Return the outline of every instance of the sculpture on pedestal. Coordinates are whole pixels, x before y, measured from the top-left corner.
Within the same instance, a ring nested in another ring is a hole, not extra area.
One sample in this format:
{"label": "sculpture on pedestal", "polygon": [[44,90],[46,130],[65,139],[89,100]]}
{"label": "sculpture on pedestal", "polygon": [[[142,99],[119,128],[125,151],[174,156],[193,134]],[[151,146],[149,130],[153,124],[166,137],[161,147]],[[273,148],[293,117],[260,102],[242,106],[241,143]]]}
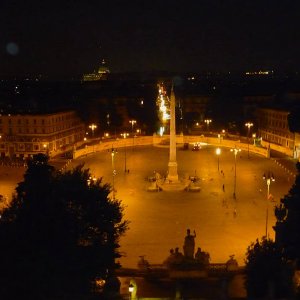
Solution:
{"label": "sculpture on pedestal", "polygon": [[185,238],[183,247],[184,253],[185,258],[190,259],[194,259],[195,243],[196,233],[194,229],[194,235],[191,235],[190,233],[190,229],[187,229],[187,234]]}

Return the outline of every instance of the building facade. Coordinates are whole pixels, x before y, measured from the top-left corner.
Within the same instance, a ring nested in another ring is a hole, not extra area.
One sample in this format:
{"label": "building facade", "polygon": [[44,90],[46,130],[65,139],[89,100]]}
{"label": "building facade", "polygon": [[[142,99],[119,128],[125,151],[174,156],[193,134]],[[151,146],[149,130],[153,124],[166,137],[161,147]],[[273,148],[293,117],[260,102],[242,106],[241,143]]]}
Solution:
{"label": "building facade", "polygon": [[289,128],[288,117],[290,113],[289,111],[273,109],[259,108],[257,111],[258,135],[265,141],[290,149],[294,151],[295,143],[295,133],[291,132]]}
{"label": "building facade", "polygon": [[76,143],[83,140],[85,132],[85,128],[84,124],[77,115],[75,111],[68,111],[62,112],[48,114],[0,115],[0,149],[1,157],[20,158],[26,158],[38,153],[44,153],[53,156],[68,147],[70,147]]}

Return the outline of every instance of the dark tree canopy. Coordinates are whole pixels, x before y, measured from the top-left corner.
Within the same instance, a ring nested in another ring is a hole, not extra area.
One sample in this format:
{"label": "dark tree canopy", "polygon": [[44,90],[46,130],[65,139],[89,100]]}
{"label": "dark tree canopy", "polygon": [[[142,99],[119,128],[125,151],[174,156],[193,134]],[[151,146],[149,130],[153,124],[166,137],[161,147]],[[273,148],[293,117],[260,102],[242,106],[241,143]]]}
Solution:
{"label": "dark tree canopy", "polygon": [[104,278],[117,267],[115,259],[121,256],[118,251],[120,236],[124,234],[128,226],[128,222],[123,220],[123,207],[120,201],[109,198],[111,190],[110,185],[102,183],[101,179],[96,181],[90,180],[90,172],[81,165],[70,171],[63,173],[58,172],[48,165],[47,158],[43,155],[39,155],[32,160],[24,176],[24,181],[18,184],[15,195],[10,206],[4,210],[0,221],[1,261],[0,276],[1,280],[0,299],[16,299],[21,295],[31,296],[40,299],[70,295],[88,294],[91,282],[97,277]]}
{"label": "dark tree canopy", "polygon": [[246,273],[247,277],[246,286],[249,296],[263,297],[271,293],[277,297],[288,297],[295,293],[299,292],[293,285],[292,279],[295,268],[299,268],[300,258],[300,163],[297,163],[298,174],[294,184],[287,195],[281,200],[281,204],[275,208],[275,214],[277,221],[274,227],[276,234],[275,243],[271,240],[264,238],[260,241],[251,244],[248,248],[246,256]]}
{"label": "dark tree canopy", "polygon": [[284,256],[290,259],[298,261],[298,265],[300,265],[300,164],[298,161],[297,165],[298,173],[294,184],[287,195],[281,200],[281,206],[277,207],[275,211],[277,222],[275,227],[276,235],[276,241],[283,250]]}
{"label": "dark tree canopy", "polygon": [[246,262],[246,287],[249,298],[256,297],[260,298],[268,296],[285,297],[291,295],[293,291],[292,284],[292,269],[286,260],[282,256],[281,250],[274,241],[265,238],[258,240],[250,245],[247,250],[245,264]]}

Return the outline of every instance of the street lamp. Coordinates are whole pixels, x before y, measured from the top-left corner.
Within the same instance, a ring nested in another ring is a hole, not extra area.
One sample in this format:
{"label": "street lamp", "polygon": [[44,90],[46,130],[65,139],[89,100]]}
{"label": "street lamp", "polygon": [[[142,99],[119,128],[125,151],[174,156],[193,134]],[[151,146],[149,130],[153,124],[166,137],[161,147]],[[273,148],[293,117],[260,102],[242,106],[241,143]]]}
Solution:
{"label": "street lamp", "polygon": [[245,125],[248,129],[247,132],[247,136],[248,150],[248,159],[249,157],[249,137],[250,129],[253,125],[254,124],[250,122],[246,122],[248,123],[245,123]]}
{"label": "street lamp", "polygon": [[112,167],[112,186],[113,196],[113,200],[115,200],[115,179],[116,173],[114,159],[115,153],[117,153],[116,149],[112,147],[111,150]]}
{"label": "street lamp", "polygon": [[[127,172],[126,159],[126,141],[124,144],[124,170],[125,174]],[[125,140],[129,135],[129,133],[122,133],[121,135]]]}
{"label": "street lamp", "polygon": [[89,127],[92,131],[92,135],[94,138],[94,131],[97,127],[97,125],[96,124],[93,124],[89,125]]}
{"label": "street lamp", "polygon": [[130,282],[129,287],[128,289],[130,294],[132,294],[134,290],[134,287],[132,283],[131,284]]}
{"label": "street lamp", "polygon": [[47,153],[47,144],[45,142],[43,145],[44,152]]}
{"label": "street lamp", "polygon": [[207,125],[207,130],[209,133],[209,124],[213,121],[210,119],[205,119],[204,121]]}
{"label": "street lamp", "polygon": [[252,134],[253,142],[254,147],[256,144],[255,139],[256,141],[256,133],[254,133]]}
{"label": "street lamp", "polygon": [[234,153],[235,161],[235,167],[234,182],[234,188],[233,197],[236,198],[236,159],[237,153],[241,151],[241,149],[239,149],[235,147],[235,148],[229,150]]}
{"label": "street lamp", "polygon": [[135,125],[137,121],[135,120],[130,120],[129,123],[131,124],[132,130],[132,134],[133,136],[133,131],[134,123]]}
{"label": "street lamp", "polygon": [[130,125],[131,123],[132,131],[132,146],[134,146],[134,133],[133,128],[134,130],[134,124],[138,123],[137,122],[136,120],[129,120]]}
{"label": "street lamp", "polygon": [[112,146],[110,151],[111,155],[111,165],[113,180],[112,185],[113,199],[115,199],[115,177],[117,174],[117,172],[115,168],[115,154],[117,153],[117,149],[116,149]]}
{"label": "street lamp", "polygon": [[131,278],[130,283],[128,287],[128,290],[130,295],[130,299],[137,299],[137,285],[135,280],[133,278],[132,280]]}
{"label": "street lamp", "polygon": [[219,171],[219,157],[221,153],[221,149],[219,148],[216,149],[216,153],[218,160],[218,173]]}
{"label": "street lamp", "polygon": [[270,196],[270,185],[273,180],[274,183],[275,179],[275,178],[273,174],[274,173],[268,172],[268,174],[263,174],[263,179],[266,180],[267,186],[267,199],[266,216],[266,239],[268,236],[268,203],[270,199],[269,200]]}

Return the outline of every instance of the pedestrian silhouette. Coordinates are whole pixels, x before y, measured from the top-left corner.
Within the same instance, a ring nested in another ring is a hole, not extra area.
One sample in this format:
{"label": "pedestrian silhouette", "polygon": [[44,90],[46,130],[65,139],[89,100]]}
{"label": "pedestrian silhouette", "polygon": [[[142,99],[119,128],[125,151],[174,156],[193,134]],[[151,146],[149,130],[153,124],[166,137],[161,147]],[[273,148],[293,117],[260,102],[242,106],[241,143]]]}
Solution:
{"label": "pedestrian silhouette", "polygon": [[223,192],[225,192],[225,185],[223,183],[222,189],[223,187]]}

